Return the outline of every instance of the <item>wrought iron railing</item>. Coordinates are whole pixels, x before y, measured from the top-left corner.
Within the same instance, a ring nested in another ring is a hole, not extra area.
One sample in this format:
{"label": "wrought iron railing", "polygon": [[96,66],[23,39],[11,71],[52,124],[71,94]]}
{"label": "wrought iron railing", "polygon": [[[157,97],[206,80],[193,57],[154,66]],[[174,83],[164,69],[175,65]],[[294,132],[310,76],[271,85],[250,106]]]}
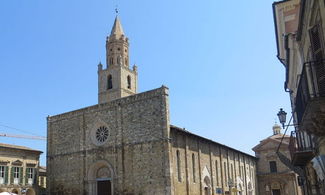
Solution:
{"label": "wrought iron railing", "polygon": [[307,105],[311,99],[319,97],[325,97],[325,59],[321,60],[304,63],[302,72],[300,76],[295,103],[295,109],[297,116],[298,123],[299,125],[302,120],[302,118],[306,109]]}

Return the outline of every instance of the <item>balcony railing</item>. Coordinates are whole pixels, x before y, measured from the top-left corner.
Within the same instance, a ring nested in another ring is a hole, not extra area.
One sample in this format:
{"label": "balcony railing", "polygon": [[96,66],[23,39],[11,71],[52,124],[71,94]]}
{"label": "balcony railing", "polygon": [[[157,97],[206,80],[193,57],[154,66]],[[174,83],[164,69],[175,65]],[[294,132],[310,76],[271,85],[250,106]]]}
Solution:
{"label": "balcony railing", "polygon": [[290,140],[289,147],[292,163],[295,166],[303,166],[314,157],[314,144],[313,137],[309,134],[307,132],[301,131],[292,131],[291,134]]}
{"label": "balcony railing", "polygon": [[304,64],[303,68],[302,73],[300,76],[299,85],[298,84],[297,94],[295,102],[295,109],[297,116],[297,121],[299,125],[301,123],[308,104],[310,101],[316,98],[321,97],[325,97],[325,59],[322,60],[309,62]]}

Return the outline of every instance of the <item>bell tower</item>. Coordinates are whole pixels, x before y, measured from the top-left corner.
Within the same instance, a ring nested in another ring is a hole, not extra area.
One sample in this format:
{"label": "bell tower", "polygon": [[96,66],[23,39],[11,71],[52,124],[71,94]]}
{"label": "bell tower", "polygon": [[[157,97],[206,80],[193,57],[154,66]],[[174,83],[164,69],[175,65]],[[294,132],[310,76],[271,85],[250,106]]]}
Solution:
{"label": "bell tower", "polygon": [[117,15],[116,17],[110,34],[106,40],[106,65],[105,69],[101,63],[98,66],[98,104],[106,103],[111,101],[117,99],[131,95],[136,94],[137,90],[137,67],[134,65],[131,70],[129,66],[129,45],[128,38],[124,35],[123,28]]}

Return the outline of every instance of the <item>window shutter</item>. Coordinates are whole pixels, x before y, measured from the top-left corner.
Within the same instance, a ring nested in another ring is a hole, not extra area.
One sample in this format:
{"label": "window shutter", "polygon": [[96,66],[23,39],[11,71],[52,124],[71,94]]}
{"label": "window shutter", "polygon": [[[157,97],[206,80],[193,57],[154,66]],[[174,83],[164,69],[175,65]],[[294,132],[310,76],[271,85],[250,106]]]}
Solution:
{"label": "window shutter", "polygon": [[325,93],[325,68],[323,60],[324,53],[322,41],[322,35],[320,27],[320,25],[315,25],[314,27],[310,29],[309,33],[310,35],[310,39],[311,45],[314,61],[316,61],[314,65],[315,66],[316,76],[317,80],[318,92],[320,95],[324,95]]}
{"label": "window shutter", "polygon": [[321,35],[319,27],[320,27],[319,25],[315,25],[311,30],[310,28],[310,38],[313,54],[315,60],[321,60],[323,57],[322,46]]}
{"label": "window shutter", "polygon": [[4,179],[5,179],[4,183],[7,184],[8,184],[8,166],[5,166],[5,170],[4,168],[5,174]]}
{"label": "window shutter", "polygon": [[23,174],[23,167],[20,167],[19,170],[19,174],[20,184],[23,184],[23,177],[24,179]]}
{"label": "window shutter", "polygon": [[33,168],[33,184],[37,185],[38,184],[38,180],[37,173],[36,174],[37,169],[35,168]]}
{"label": "window shutter", "polygon": [[29,169],[27,168],[25,168],[25,185],[29,184],[28,183]]}
{"label": "window shutter", "polygon": [[14,167],[11,167],[10,176],[10,184],[13,184],[14,182]]}

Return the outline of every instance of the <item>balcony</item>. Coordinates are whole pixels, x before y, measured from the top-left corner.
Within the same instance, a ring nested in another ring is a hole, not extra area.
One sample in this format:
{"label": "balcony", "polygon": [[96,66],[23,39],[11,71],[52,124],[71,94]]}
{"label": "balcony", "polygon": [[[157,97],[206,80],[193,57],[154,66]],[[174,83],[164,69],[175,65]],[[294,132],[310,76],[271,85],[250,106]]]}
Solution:
{"label": "balcony", "polygon": [[325,60],[319,60],[321,61],[316,61],[305,63],[303,67],[302,73],[300,76],[300,78],[295,101],[295,112],[297,117],[297,121],[300,129],[315,135],[321,136],[325,136]]}
{"label": "balcony", "polygon": [[292,131],[291,134],[289,146],[289,149],[291,157],[291,161],[292,165],[297,166],[305,166],[307,162],[309,162],[314,156],[314,144],[312,136],[307,133],[308,132],[300,131]]}

